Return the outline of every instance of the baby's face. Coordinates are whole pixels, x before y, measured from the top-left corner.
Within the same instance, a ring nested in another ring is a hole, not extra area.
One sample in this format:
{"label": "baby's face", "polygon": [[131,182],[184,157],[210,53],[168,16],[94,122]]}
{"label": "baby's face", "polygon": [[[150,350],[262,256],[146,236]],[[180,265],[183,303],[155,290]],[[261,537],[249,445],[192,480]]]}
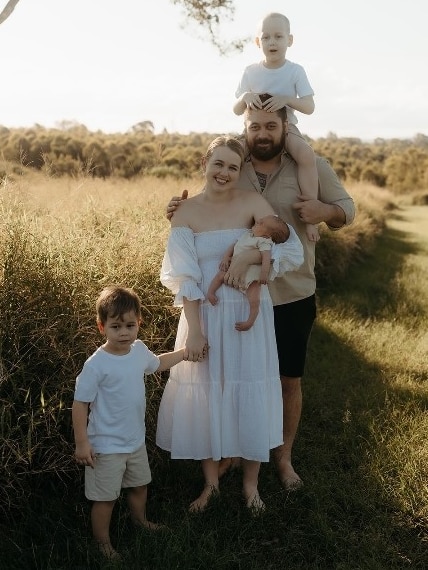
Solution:
{"label": "baby's face", "polygon": [[271,237],[272,233],[272,231],[267,219],[265,218],[261,218],[255,222],[252,228],[252,230],[253,234],[257,237]]}

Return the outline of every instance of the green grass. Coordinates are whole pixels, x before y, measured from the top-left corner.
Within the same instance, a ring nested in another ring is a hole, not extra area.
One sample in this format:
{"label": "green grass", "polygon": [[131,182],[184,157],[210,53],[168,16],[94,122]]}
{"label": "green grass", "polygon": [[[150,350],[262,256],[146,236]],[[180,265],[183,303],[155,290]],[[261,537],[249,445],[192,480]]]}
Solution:
{"label": "green grass", "polygon": [[[112,524],[112,540],[125,559],[120,567],[129,569],[344,570],[389,570],[428,567],[428,538],[427,353],[428,265],[426,236],[412,237],[393,226],[384,228],[385,216],[398,217],[401,212],[385,207],[388,200],[365,189],[354,192],[359,204],[359,218],[354,226],[325,239],[320,254],[317,322],[312,335],[305,379],[302,421],[295,447],[295,466],[306,482],[300,493],[287,493],[280,488],[272,463],[261,466],[260,491],[269,509],[260,519],[252,519],[242,503],[240,474],[225,476],[220,495],[203,515],[189,515],[186,509],[204,484],[198,462],[172,461],[154,445],[156,413],[165,377],[152,376],[147,385],[148,406],[147,417],[148,443],[154,480],[149,489],[149,518],[167,524],[170,530],[154,534],[133,528],[128,519],[125,496],[117,503]],[[93,304],[99,288],[109,279],[137,287],[146,306],[145,321],[141,336],[156,351],[171,348],[177,319],[169,298],[158,282],[159,264],[166,232],[163,210],[169,196],[182,192],[170,184],[162,196],[157,188],[133,188],[113,187],[72,180],[64,190],[50,180],[39,192],[3,193],[1,235],[2,285],[0,289],[0,334],[2,365],[0,372],[0,423],[2,470],[0,474],[0,562],[2,570],[109,568],[92,550],[88,503],[83,494],[83,472],[73,463],[70,412],[75,377],[85,358],[100,341],[94,325]]]}

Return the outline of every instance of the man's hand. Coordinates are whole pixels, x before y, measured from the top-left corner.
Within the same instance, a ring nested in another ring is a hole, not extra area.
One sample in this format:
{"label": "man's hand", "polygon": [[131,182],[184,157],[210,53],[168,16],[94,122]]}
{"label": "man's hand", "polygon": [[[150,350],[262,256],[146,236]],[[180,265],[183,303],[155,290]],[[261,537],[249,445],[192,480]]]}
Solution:
{"label": "man's hand", "polygon": [[292,207],[296,210],[301,221],[308,224],[312,224],[316,225],[322,222],[324,222],[330,226],[340,228],[346,223],[346,217],[344,212],[341,207],[334,204],[327,204],[318,200],[303,195],[298,197],[299,202],[294,203]]}
{"label": "man's hand", "polygon": [[175,211],[179,205],[181,201],[187,199],[188,195],[188,191],[187,190],[183,190],[181,197],[173,197],[168,204],[166,210],[166,216],[168,220],[171,220]]}
{"label": "man's hand", "polygon": [[293,209],[295,209],[301,221],[307,224],[313,224],[315,225],[325,221],[325,206],[329,206],[316,199],[310,198],[303,195],[298,197],[299,202],[293,204]]}

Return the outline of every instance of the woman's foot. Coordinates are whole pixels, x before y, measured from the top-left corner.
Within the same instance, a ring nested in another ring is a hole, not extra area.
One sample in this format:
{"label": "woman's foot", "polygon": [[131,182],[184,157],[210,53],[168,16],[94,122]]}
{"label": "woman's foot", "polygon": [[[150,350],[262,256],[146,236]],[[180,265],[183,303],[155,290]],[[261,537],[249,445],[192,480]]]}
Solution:
{"label": "woman's foot", "polygon": [[192,513],[200,513],[205,511],[211,499],[219,494],[219,490],[218,486],[212,485],[205,485],[203,490],[200,496],[194,501],[190,504],[189,511]]}
{"label": "woman's foot", "polygon": [[265,512],[266,508],[265,504],[260,497],[258,490],[250,493],[243,492],[244,498],[246,502],[246,506],[250,511],[252,515],[256,517],[259,516]]}

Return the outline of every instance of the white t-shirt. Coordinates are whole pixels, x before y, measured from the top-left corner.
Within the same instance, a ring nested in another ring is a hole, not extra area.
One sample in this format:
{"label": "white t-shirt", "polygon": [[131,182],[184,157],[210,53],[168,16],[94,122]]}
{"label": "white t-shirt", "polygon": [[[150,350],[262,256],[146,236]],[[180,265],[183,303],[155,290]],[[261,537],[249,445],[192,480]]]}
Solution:
{"label": "white t-shirt", "polygon": [[137,450],[145,441],[145,410],[146,409],[144,375],[153,373],[159,368],[160,362],[158,357],[151,352],[141,340],[136,340],[131,346],[130,352],[125,355],[114,355],[107,352],[101,347],[87,359],[80,374],[77,376],[74,400],[90,403],[90,411],[87,431],[89,440],[95,452],[102,453],[131,453]]}
{"label": "white t-shirt", "polygon": [[[252,64],[245,68],[241,79],[235,94],[237,99],[245,92],[251,92],[259,94],[266,93],[273,95],[287,95],[293,97],[302,97],[314,94],[304,68],[300,65],[287,60],[281,68],[273,69],[266,68],[262,62]],[[293,109],[287,106],[287,116],[290,124],[297,124],[298,120]]]}

